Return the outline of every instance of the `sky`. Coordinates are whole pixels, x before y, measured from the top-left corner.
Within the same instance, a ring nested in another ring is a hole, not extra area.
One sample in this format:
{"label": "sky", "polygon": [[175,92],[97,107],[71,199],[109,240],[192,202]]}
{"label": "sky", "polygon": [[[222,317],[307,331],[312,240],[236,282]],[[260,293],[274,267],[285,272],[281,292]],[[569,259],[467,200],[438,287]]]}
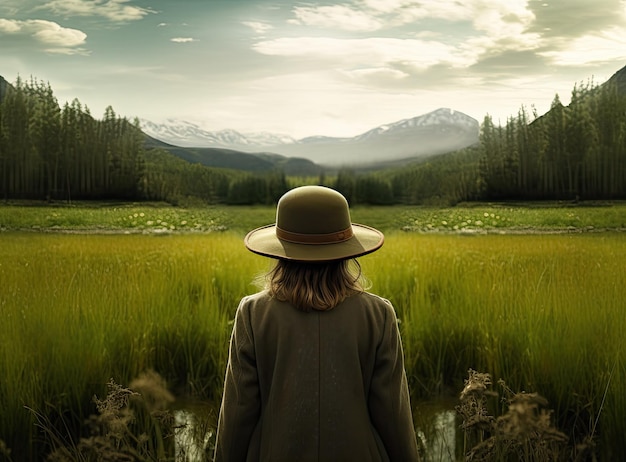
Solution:
{"label": "sky", "polygon": [[565,105],[575,84],[602,83],[626,65],[626,0],[349,0],[327,1],[239,0],[0,0],[0,75],[13,84],[18,77],[49,83],[61,106],[77,98],[98,119],[110,105],[118,116],[145,119],[159,123],[169,119],[185,120],[208,130],[234,129],[243,133],[262,132],[282,133],[297,138],[316,135],[353,137],[377,126],[424,114],[442,107],[460,111],[482,122],[486,115],[503,124],[522,109],[545,113],[557,94]]}

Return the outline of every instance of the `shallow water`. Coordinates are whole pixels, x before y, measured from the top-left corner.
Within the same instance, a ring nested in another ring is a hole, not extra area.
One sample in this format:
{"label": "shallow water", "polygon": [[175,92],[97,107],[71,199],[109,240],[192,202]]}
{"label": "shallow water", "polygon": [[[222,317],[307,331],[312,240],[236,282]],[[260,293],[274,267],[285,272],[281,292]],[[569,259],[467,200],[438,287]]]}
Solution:
{"label": "shallow water", "polygon": [[[456,455],[458,447],[459,426],[456,413],[453,406],[450,402],[431,402],[419,403],[414,410],[417,429],[417,436],[426,453],[425,462],[453,462],[457,460]],[[176,437],[176,462],[204,462],[211,459],[215,435],[216,415],[216,406],[200,405],[194,405],[174,411],[177,426]]]}
{"label": "shallow water", "polygon": [[212,460],[215,437],[215,431],[217,424],[218,407],[214,404],[205,402],[187,402],[179,408],[173,411],[176,424],[175,438],[176,452],[176,462],[204,462]]}
{"label": "shallow water", "polygon": [[426,462],[453,462],[456,460],[457,442],[457,435],[458,429],[456,412],[452,410],[444,410],[433,414],[431,425],[427,435],[425,431],[417,429],[417,435],[425,449],[426,457]]}

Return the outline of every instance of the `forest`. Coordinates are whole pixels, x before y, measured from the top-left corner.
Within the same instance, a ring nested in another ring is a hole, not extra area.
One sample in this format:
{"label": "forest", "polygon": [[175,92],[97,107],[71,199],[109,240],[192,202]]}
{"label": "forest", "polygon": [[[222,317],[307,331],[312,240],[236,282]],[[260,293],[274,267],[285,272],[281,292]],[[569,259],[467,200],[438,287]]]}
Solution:
{"label": "forest", "polygon": [[626,198],[626,94],[618,84],[610,81],[598,86],[590,82],[573,87],[570,105],[564,106],[556,94],[549,112],[541,116],[523,107],[502,126],[495,124],[488,114],[482,122],[479,144],[466,149],[376,171],[360,171],[348,168],[323,172],[316,178],[289,178],[280,170],[258,173],[209,167],[185,161],[160,148],[147,147],[138,119],[131,121],[119,115],[109,106],[100,120],[93,117],[88,108],[76,99],[61,108],[50,85],[32,78],[25,80],[19,79],[0,93],[0,198],[4,200],[23,199],[54,201],[98,200],[159,201],[181,204],[192,202],[234,204],[273,204],[294,182],[323,184],[341,191],[352,204],[454,204],[465,201],[498,200],[598,200]]}

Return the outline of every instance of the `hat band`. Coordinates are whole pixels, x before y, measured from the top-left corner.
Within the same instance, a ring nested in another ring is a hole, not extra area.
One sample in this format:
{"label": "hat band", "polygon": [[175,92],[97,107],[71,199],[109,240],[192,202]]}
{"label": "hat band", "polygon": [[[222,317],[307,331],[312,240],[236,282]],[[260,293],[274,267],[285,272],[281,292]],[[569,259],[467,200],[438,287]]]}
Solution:
{"label": "hat band", "polygon": [[312,234],[294,233],[280,228],[276,225],[276,235],[279,239],[298,244],[329,244],[342,242],[350,239],[353,235],[352,226],[342,231],[325,234]]}

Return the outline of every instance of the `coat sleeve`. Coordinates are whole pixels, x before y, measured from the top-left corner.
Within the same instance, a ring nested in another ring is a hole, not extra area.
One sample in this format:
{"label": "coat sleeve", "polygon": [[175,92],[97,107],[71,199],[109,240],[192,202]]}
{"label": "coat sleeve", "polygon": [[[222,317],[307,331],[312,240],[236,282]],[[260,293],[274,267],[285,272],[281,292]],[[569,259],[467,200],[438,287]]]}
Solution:
{"label": "coat sleeve", "polygon": [[245,302],[245,297],[239,305],[236,314],[230,341],[228,361],[225,374],[224,389],[218,421],[214,462],[237,462],[246,460],[249,443],[260,416],[260,397],[253,334],[251,327],[249,307]]}
{"label": "coat sleeve", "polygon": [[391,461],[420,461],[418,452],[407,380],[404,365],[404,359],[402,345],[395,312],[391,304],[387,301],[385,312],[385,319],[383,335],[377,350],[369,397],[369,406],[372,423],[380,436]]}

